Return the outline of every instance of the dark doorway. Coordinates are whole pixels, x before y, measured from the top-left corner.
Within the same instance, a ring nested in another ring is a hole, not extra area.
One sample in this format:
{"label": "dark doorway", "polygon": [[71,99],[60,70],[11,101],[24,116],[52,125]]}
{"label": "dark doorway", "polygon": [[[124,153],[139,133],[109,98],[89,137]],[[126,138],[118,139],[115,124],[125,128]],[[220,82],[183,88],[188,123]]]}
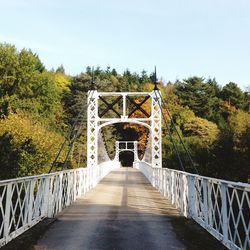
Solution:
{"label": "dark doorway", "polygon": [[130,151],[122,151],[121,153],[120,151],[119,158],[120,161],[122,166],[125,167],[131,167],[133,166],[134,158],[134,153]]}

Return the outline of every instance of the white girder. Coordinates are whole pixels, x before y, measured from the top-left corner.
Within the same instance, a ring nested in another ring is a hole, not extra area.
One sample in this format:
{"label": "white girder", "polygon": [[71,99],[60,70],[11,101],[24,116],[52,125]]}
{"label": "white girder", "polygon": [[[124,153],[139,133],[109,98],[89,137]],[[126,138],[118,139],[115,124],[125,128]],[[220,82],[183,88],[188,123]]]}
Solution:
{"label": "white girder", "polygon": [[[162,154],[161,149],[161,111],[159,105],[160,101],[156,96],[154,91],[152,92],[97,92],[96,90],[92,90],[88,92],[88,104],[87,135],[88,144],[87,151],[88,151],[87,156],[87,167],[93,167],[98,165],[98,132],[102,127],[113,124],[118,123],[133,123],[144,126],[148,128],[150,132],[150,138],[152,147],[151,149],[152,153],[151,166],[161,168],[162,166],[161,158]],[[127,106],[127,96],[131,97],[136,96],[150,96],[149,100],[151,101],[151,106],[150,117],[146,118],[145,117],[131,118],[128,117]],[[122,109],[122,113],[119,117],[115,118],[111,117],[105,118],[99,117],[98,112],[98,99],[101,97],[116,97],[121,95]]]}

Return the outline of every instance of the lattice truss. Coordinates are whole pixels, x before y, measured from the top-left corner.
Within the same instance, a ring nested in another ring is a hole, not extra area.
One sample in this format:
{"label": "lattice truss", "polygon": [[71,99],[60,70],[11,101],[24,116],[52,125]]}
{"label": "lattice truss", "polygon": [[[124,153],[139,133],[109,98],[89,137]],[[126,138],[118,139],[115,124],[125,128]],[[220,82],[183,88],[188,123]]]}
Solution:
{"label": "lattice truss", "polygon": [[89,167],[93,167],[97,166],[98,162],[97,159],[98,153],[97,155],[98,145],[98,109],[97,96],[97,92],[95,91],[89,91],[88,94],[88,106],[87,115],[88,113],[87,120],[87,166]]}
{"label": "lattice truss", "polygon": [[186,173],[168,169],[155,169],[154,174],[153,183],[176,207],[180,209],[183,214],[192,218],[230,249],[242,249],[246,250],[250,249],[250,185],[248,184],[235,183]]}
{"label": "lattice truss", "polygon": [[[88,150],[87,157],[88,167],[94,167],[99,163],[98,159],[98,151],[103,150],[98,145],[98,140],[99,134],[98,134],[102,127],[118,123],[132,123],[144,126],[149,130],[150,138],[147,144],[147,148],[145,160],[149,162],[152,166],[162,168],[161,157],[161,111],[159,106],[160,100],[158,100],[154,92],[98,92],[94,90],[88,91],[88,104],[87,135],[88,145],[87,152]],[[149,99],[151,103],[151,109],[150,113],[142,107]],[[134,117],[135,112],[140,112],[144,115],[141,117]],[[107,108],[103,108],[98,114],[100,103],[104,104]],[[140,96],[142,101],[138,102],[132,98]],[[116,105],[121,107],[122,112],[117,111],[115,107]],[[104,98],[111,97],[115,98],[114,100],[108,101]],[[115,115],[115,117],[106,116],[111,113]],[[128,110],[129,104],[132,106],[132,110]],[[102,156],[107,153],[101,151]],[[148,153],[150,149],[152,153]],[[152,160],[149,160],[150,156]],[[99,159],[99,160],[103,161],[103,159]]]}
{"label": "lattice truss", "polygon": [[161,134],[161,110],[159,106],[161,104],[161,100],[155,95],[155,92],[154,91],[151,95],[152,100],[151,105],[152,115],[151,132],[152,152],[152,163],[154,167],[161,167],[162,153]]}
{"label": "lattice truss", "polygon": [[0,184],[0,223],[1,221],[0,230],[0,239],[8,237],[10,238],[14,238],[17,230],[22,230],[28,223],[31,224],[39,220],[43,217],[43,212],[46,207],[47,202],[42,194],[45,190],[45,180],[41,178],[36,178],[38,179],[32,181],[28,180],[18,180],[15,182],[9,182],[9,185]]}
{"label": "lattice truss", "polygon": [[72,170],[62,171],[51,174],[47,174],[36,176],[13,179],[0,181],[0,247],[4,245],[46,217],[53,217],[78,198],[93,187],[109,172],[118,167],[119,164],[113,163],[115,164],[109,164],[104,168],[99,166],[92,168],[80,168]]}

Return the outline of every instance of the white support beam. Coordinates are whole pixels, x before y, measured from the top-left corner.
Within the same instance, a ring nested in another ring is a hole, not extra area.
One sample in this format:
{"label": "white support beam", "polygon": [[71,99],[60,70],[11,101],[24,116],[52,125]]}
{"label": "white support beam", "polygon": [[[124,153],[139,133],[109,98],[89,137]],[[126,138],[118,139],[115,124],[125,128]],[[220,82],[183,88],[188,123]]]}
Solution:
{"label": "white support beam", "polygon": [[[99,92],[92,90],[88,94],[88,121],[87,132],[88,140],[87,167],[93,167],[98,165],[98,145],[97,140],[98,136],[98,132],[102,127],[110,125],[117,123],[133,123],[148,128],[150,133],[150,137],[152,148],[151,160],[152,166],[160,168],[162,167],[161,158],[162,155],[161,150],[162,150],[161,145],[161,111],[159,105],[160,102],[157,98],[154,91],[152,92]],[[121,96],[122,106],[122,113],[119,118],[108,117],[102,118],[98,116],[98,99],[101,95],[103,97]],[[139,96],[150,97],[151,104],[150,117],[138,117],[128,118],[127,102],[127,98],[133,96]]]}

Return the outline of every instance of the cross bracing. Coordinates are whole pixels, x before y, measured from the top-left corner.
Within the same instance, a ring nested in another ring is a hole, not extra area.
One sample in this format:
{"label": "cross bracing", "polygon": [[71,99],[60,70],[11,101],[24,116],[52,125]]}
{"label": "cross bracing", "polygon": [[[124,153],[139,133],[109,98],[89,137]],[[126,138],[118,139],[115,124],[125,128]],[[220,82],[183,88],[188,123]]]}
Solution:
{"label": "cross bracing", "polygon": [[[46,217],[54,217],[60,212],[95,186],[107,173],[115,173],[120,166],[118,159],[119,152],[130,151],[135,154],[133,168],[137,169],[145,175],[150,182],[173,206],[172,210],[177,209],[184,216],[194,220],[229,249],[241,249],[248,250],[250,246],[250,185],[246,184],[226,181],[166,168],[162,168],[161,131],[162,127],[161,118],[164,118],[165,125],[169,128],[168,122],[162,110],[163,99],[159,91],[140,93],[136,92],[132,93],[126,92],[117,93],[99,92],[92,90],[88,93],[87,113],[88,147],[88,163],[87,168],[81,168],[43,175],[0,181],[0,246],[4,245]],[[143,160],[138,159],[138,141],[116,141],[116,157],[111,162],[105,146],[105,139],[101,134],[101,129],[106,126],[118,123],[132,123],[144,126],[150,131]],[[69,131],[76,131],[75,135],[66,137],[66,139],[72,138],[73,142],[80,130],[81,126],[73,128]],[[177,135],[192,163],[191,157],[179,134]],[[150,111],[144,109],[144,103],[150,101]],[[101,102],[106,106],[100,113],[99,106]],[[81,124],[80,113],[74,124]],[[165,107],[171,123],[173,123],[169,110]],[[114,96],[114,101],[108,101],[104,98]],[[139,101],[134,101],[133,96],[141,96]],[[180,166],[184,168],[180,155],[179,156]],[[72,148],[73,143],[70,143],[70,151]],[[110,179],[103,184],[110,183]],[[127,197],[128,198],[134,197],[134,194]],[[110,113],[114,115],[109,117]]]}

